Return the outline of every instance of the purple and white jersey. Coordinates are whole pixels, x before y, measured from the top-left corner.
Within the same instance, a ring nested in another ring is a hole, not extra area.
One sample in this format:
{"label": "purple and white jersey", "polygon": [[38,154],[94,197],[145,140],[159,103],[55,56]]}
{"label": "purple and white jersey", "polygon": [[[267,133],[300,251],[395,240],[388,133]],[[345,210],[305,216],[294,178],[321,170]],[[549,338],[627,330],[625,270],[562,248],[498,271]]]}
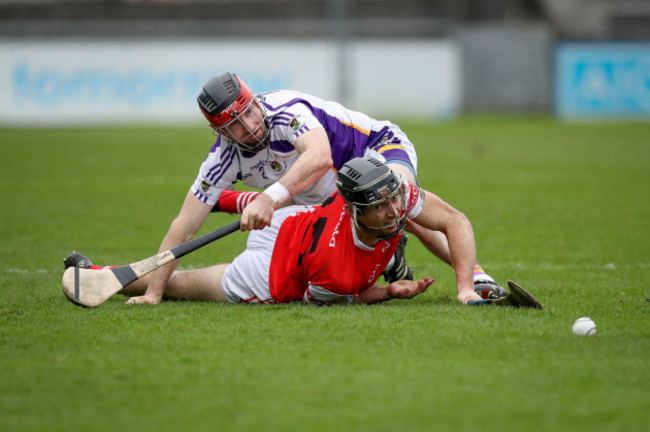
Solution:
{"label": "purple and white jersey", "polygon": [[350,110],[335,102],[323,100],[317,97],[294,91],[281,90],[259,94],[258,98],[266,111],[270,135],[270,144],[266,149],[254,154],[241,152],[225,136],[219,136],[202,166],[191,190],[198,199],[207,204],[214,206],[223,190],[241,180],[247,186],[265,189],[284,175],[300,155],[294,146],[295,140],[307,131],[319,128],[325,128],[331,146],[334,170],[330,170],[312,186],[293,196],[297,204],[310,205],[321,204],[335,189],[336,171],[346,162],[355,157],[372,156],[384,162],[402,163],[410,167],[414,172],[417,168],[417,157],[413,146],[399,127],[387,121],[377,121],[362,113]]}

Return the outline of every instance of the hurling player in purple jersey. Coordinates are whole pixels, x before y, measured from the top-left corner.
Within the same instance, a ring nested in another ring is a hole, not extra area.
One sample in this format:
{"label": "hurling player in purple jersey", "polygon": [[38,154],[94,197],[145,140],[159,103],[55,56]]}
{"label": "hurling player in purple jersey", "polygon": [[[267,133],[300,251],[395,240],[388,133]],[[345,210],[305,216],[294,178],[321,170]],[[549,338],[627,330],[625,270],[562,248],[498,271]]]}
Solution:
{"label": "hurling player in purple jersey", "polygon": [[[388,121],[378,121],[362,113],[348,109],[337,103],[295,91],[281,90],[255,95],[236,74],[225,72],[212,78],[205,83],[197,99],[201,111],[218,136],[184,202],[179,214],[172,223],[160,247],[160,251],[169,249],[193,237],[219,202],[221,196],[238,181],[264,190],[242,205],[241,230],[257,230],[269,226],[275,209],[292,203],[312,205],[322,203],[335,189],[335,172],[346,162],[356,157],[373,157],[384,163],[409,183],[417,186],[417,156],[413,145],[398,126]],[[406,228],[421,240],[425,247],[446,263],[453,266],[448,243],[444,233],[427,229],[410,220]],[[476,292],[484,296],[506,296],[506,292],[476,264],[474,275]],[[405,263],[402,245],[385,270],[392,273],[389,280],[412,279],[412,272]],[[149,284],[152,291],[158,291],[166,285],[178,260],[154,272]],[[148,302],[146,295],[133,298],[131,302]]]}

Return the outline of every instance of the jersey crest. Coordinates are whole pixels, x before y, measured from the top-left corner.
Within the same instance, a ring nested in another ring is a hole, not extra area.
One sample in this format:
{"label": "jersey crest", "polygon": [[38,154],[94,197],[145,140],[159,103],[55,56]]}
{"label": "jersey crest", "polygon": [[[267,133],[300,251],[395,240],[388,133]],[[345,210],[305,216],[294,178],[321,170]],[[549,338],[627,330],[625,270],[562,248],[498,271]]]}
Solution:
{"label": "jersey crest", "polygon": [[272,161],[270,165],[271,168],[276,172],[282,172],[284,169],[283,165],[280,162],[276,161]]}

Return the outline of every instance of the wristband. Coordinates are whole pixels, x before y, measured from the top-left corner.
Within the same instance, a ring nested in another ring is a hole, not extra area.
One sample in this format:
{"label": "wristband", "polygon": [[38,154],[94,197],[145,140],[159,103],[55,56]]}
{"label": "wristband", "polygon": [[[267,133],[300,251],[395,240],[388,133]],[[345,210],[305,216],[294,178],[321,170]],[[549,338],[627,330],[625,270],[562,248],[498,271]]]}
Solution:
{"label": "wristband", "polygon": [[285,201],[291,197],[291,195],[288,189],[278,181],[274,183],[262,192],[271,197],[273,201],[277,204],[279,204]]}

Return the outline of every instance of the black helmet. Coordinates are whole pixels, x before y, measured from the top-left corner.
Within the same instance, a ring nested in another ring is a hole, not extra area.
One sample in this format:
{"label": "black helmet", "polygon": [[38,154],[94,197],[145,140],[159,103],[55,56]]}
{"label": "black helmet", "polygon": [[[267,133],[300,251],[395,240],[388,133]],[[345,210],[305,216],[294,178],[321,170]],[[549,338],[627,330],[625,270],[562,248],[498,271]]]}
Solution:
{"label": "black helmet", "polygon": [[399,194],[402,199],[402,211],[396,218],[398,229],[392,230],[387,235],[385,226],[363,226],[367,228],[381,230],[385,233],[377,238],[390,238],[396,236],[405,226],[404,196],[401,186],[401,179],[396,175],[384,164],[376,159],[367,157],[353,159],[344,164],[337,174],[337,179],[336,183],[338,191],[345,201],[353,207],[353,217],[355,225],[359,225],[356,218],[357,214],[364,215],[366,210],[394,197]]}

